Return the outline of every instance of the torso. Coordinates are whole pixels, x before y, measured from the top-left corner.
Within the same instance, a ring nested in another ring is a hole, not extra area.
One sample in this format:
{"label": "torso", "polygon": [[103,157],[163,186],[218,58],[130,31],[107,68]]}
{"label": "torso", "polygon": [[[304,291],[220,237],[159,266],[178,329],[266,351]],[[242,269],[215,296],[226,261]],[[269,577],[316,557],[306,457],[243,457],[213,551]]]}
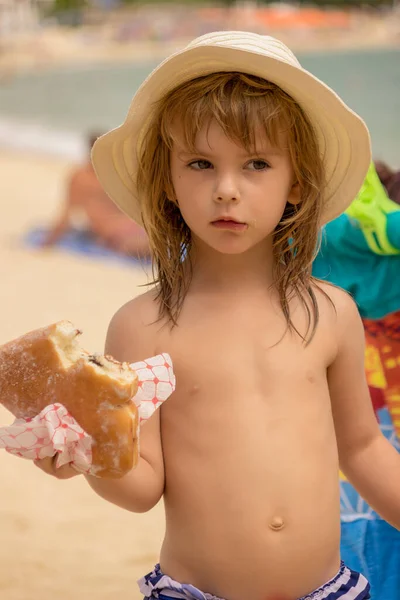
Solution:
{"label": "torso", "polygon": [[[339,548],[340,532],[338,458],[326,373],[335,353],[335,310],[319,292],[321,312],[320,321],[313,341],[307,347],[296,334],[284,334],[284,320],[263,296],[238,295],[225,309],[210,298],[188,295],[176,329],[163,328],[156,336],[156,351],[170,352],[178,382],[176,391],[161,409],[161,429],[166,477],[165,497],[166,533],[161,555],[161,569],[171,577],[228,600],[294,600],[314,590],[334,576],[339,568]],[[293,319],[300,331],[305,329],[305,312],[297,307]]]}

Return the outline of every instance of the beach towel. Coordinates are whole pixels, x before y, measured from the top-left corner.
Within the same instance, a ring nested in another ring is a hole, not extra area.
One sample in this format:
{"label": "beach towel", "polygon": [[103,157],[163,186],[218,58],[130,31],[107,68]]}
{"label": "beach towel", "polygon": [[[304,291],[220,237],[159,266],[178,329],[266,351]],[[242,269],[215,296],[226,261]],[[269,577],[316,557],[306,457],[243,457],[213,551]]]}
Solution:
{"label": "beach towel", "polygon": [[[83,230],[71,229],[56,242],[54,247],[66,252],[84,255],[96,259],[113,260],[127,264],[136,265],[150,264],[150,260],[127,256],[100,245],[96,241],[90,234]],[[36,227],[27,231],[23,238],[23,245],[33,248],[39,248],[47,232],[45,228],[40,227]]]}
{"label": "beach towel", "polygon": [[[371,598],[378,600],[400,600],[400,532],[381,519],[377,513],[371,509],[349,482],[342,477],[340,483],[341,513],[341,558],[351,569],[360,571],[368,580],[371,586]],[[376,412],[382,432],[396,449],[400,452],[400,446],[390,414],[386,406]]]}

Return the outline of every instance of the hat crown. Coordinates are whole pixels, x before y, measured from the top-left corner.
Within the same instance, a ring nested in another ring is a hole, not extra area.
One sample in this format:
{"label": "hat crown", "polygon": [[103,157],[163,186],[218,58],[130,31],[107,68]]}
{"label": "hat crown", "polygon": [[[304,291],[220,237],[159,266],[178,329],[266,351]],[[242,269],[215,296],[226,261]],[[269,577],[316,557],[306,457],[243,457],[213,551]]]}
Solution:
{"label": "hat crown", "polygon": [[192,49],[203,46],[217,46],[240,50],[255,53],[281,61],[296,67],[301,68],[300,63],[290,49],[281,41],[271,36],[257,34],[252,32],[232,31],[224,31],[222,32],[214,32],[203,35],[195,39],[186,46],[185,50]]}

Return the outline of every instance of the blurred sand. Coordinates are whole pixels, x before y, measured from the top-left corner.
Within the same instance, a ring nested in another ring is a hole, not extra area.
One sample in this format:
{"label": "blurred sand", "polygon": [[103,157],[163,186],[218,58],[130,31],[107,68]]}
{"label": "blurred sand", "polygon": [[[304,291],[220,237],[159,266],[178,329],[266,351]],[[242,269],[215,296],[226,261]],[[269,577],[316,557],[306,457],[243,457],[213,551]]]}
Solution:
{"label": "blurred sand", "polygon": [[[96,496],[82,478],[66,481],[57,481],[39,471],[31,462],[11,456],[0,450],[0,599],[5,600],[81,600],[134,600],[140,597],[135,580],[149,571],[155,563],[163,534],[163,513],[161,504],[149,514],[141,515],[131,514],[115,507]],[[38,251],[23,248],[19,240],[28,227],[46,222],[57,209],[63,190],[62,184],[70,164],[63,161],[0,152],[0,194],[3,210],[0,226],[0,265],[1,289],[0,344],[27,331],[63,318],[69,319],[84,330],[81,343],[92,351],[102,350],[108,322],[117,308],[140,291],[139,285],[148,281],[144,270],[111,262],[92,260],[55,251]],[[10,424],[12,416],[0,407],[0,425]]]}

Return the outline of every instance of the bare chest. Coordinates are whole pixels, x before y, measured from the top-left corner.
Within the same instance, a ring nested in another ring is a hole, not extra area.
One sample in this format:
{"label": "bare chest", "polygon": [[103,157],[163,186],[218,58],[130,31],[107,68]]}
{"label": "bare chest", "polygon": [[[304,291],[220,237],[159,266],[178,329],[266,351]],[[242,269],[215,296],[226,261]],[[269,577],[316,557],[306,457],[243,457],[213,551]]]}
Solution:
{"label": "bare chest", "polygon": [[304,396],[308,403],[326,390],[326,370],[329,359],[328,354],[318,335],[307,347],[297,334],[286,332],[286,324],[282,318],[254,311],[249,307],[248,311],[224,313],[199,312],[196,319],[190,320],[190,325],[184,321],[160,342],[160,347],[167,348],[172,358],[177,381],[176,392],[164,412],[174,413],[174,419],[186,415],[190,418],[196,416],[196,422],[201,423],[204,413],[235,418],[235,414],[240,414],[244,405],[250,402],[260,411],[266,411],[276,417],[292,409],[298,396]]}

